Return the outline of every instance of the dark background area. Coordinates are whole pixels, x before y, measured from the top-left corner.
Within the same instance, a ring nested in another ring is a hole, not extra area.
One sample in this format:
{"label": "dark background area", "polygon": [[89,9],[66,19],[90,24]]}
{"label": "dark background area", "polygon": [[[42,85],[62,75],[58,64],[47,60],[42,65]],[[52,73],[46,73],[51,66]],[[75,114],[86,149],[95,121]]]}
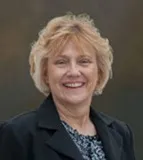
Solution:
{"label": "dark background area", "polygon": [[102,95],[94,97],[93,104],[97,110],[104,112],[121,120],[126,122],[131,126],[134,133],[136,158],[139,160],[143,160],[143,146],[142,148],[143,140],[143,93],[143,41],[143,0],[71,0],[73,1],[65,0],[27,0],[23,1],[15,0],[11,1],[5,0],[0,0],[0,76],[0,122],[22,112],[27,111],[39,106],[39,105],[45,97],[36,89],[29,74],[29,69],[28,58],[32,42],[38,38],[38,32],[46,25],[47,21],[54,17],[63,15],[67,12],[70,11],[76,14],[85,12],[91,15],[100,31],[103,37],[108,37],[113,48],[114,52],[114,59],[113,70],[114,76],[112,80],[110,80]]}

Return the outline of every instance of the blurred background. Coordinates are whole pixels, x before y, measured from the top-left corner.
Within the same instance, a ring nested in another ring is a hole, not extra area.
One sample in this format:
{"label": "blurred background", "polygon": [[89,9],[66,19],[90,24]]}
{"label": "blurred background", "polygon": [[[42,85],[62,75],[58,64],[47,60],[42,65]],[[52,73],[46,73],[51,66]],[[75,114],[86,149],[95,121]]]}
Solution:
{"label": "blurred background", "polygon": [[143,1],[141,0],[99,0],[71,0],[73,1],[65,0],[26,0],[22,1],[16,0],[11,1],[7,0],[0,0],[0,76],[0,122],[23,112],[31,110],[39,106],[45,97],[36,89],[29,74],[29,69],[28,58],[32,43],[34,41],[38,38],[38,33],[52,17],[64,15],[66,12],[70,11],[76,14],[85,12],[91,15],[100,31],[103,37],[108,37],[113,48],[114,52],[114,59],[113,70],[114,76],[112,80],[110,80],[101,96],[94,97],[93,104],[96,109],[106,113],[128,123],[131,127],[134,133],[136,158],[139,160],[143,160],[143,116],[143,44]]}

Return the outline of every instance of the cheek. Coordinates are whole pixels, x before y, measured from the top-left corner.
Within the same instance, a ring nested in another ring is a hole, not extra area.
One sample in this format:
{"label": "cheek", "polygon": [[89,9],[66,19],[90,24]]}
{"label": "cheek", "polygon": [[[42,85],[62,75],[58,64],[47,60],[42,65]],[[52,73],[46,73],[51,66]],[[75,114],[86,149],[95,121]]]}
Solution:
{"label": "cheek", "polygon": [[95,68],[90,69],[88,76],[90,83],[91,87],[95,87],[97,85],[98,79],[98,73],[97,68],[93,67]]}
{"label": "cheek", "polygon": [[56,84],[61,82],[65,72],[63,70],[59,69],[55,68],[57,69],[53,68],[50,68],[48,72],[48,78],[50,82],[50,83],[54,84],[52,83],[56,83]]}
{"label": "cheek", "polygon": [[93,67],[89,69],[89,73],[92,78],[94,79],[98,79],[98,71],[96,66],[93,66]]}

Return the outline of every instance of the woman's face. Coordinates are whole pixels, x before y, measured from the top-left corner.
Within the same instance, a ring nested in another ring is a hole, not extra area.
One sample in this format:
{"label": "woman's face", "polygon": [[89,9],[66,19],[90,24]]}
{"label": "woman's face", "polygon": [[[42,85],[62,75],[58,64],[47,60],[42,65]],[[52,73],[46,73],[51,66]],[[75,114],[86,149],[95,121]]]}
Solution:
{"label": "woman's face", "polygon": [[68,43],[60,55],[52,55],[49,59],[48,58],[46,79],[49,85],[50,90],[54,99],[60,101],[61,103],[68,104],[76,104],[83,103],[87,101],[91,101],[92,96],[96,86],[98,78],[98,74],[96,61],[96,57],[94,52],[89,50],[90,53],[86,55],[85,54],[81,54],[77,48],[72,42]]}

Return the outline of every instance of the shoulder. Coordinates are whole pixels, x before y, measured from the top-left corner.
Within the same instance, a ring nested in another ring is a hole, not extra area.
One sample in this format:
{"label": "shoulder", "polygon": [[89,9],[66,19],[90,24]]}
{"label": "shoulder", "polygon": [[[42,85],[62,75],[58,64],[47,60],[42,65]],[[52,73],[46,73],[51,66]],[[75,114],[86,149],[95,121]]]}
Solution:
{"label": "shoulder", "polygon": [[16,157],[16,159],[23,159],[23,157],[27,157],[27,148],[32,145],[33,139],[34,134],[35,136],[36,124],[36,111],[29,111],[31,112],[24,113],[8,120],[3,122],[2,123],[0,127],[0,159],[11,159],[12,155],[14,157]]}
{"label": "shoulder", "polygon": [[35,111],[31,111],[24,113],[21,114],[7,120],[2,123],[0,129],[0,137],[6,137],[4,138],[12,136],[21,139],[31,133],[31,134],[35,132],[34,131],[36,127],[36,109]]}
{"label": "shoulder", "polygon": [[125,122],[118,119],[109,115],[102,112],[97,112],[97,115],[107,124],[115,123],[119,125],[124,126],[125,124]]}
{"label": "shoulder", "polygon": [[132,134],[131,127],[130,128],[129,124],[125,123],[125,122],[118,119],[114,117],[108,115],[102,112],[97,112],[98,117],[103,121],[105,121],[103,122],[111,128],[115,130],[121,135],[124,137],[126,136],[126,137]]}
{"label": "shoulder", "polygon": [[134,137],[131,127],[126,123],[122,121],[105,114],[100,112],[98,112],[97,115],[100,119],[100,120],[104,121],[104,124],[106,124],[108,129],[110,129],[108,130],[112,132],[110,133],[115,133],[112,135],[120,135],[117,137],[121,137],[123,144],[124,154],[125,152],[126,157],[129,157],[126,159],[135,159],[134,144]]}

